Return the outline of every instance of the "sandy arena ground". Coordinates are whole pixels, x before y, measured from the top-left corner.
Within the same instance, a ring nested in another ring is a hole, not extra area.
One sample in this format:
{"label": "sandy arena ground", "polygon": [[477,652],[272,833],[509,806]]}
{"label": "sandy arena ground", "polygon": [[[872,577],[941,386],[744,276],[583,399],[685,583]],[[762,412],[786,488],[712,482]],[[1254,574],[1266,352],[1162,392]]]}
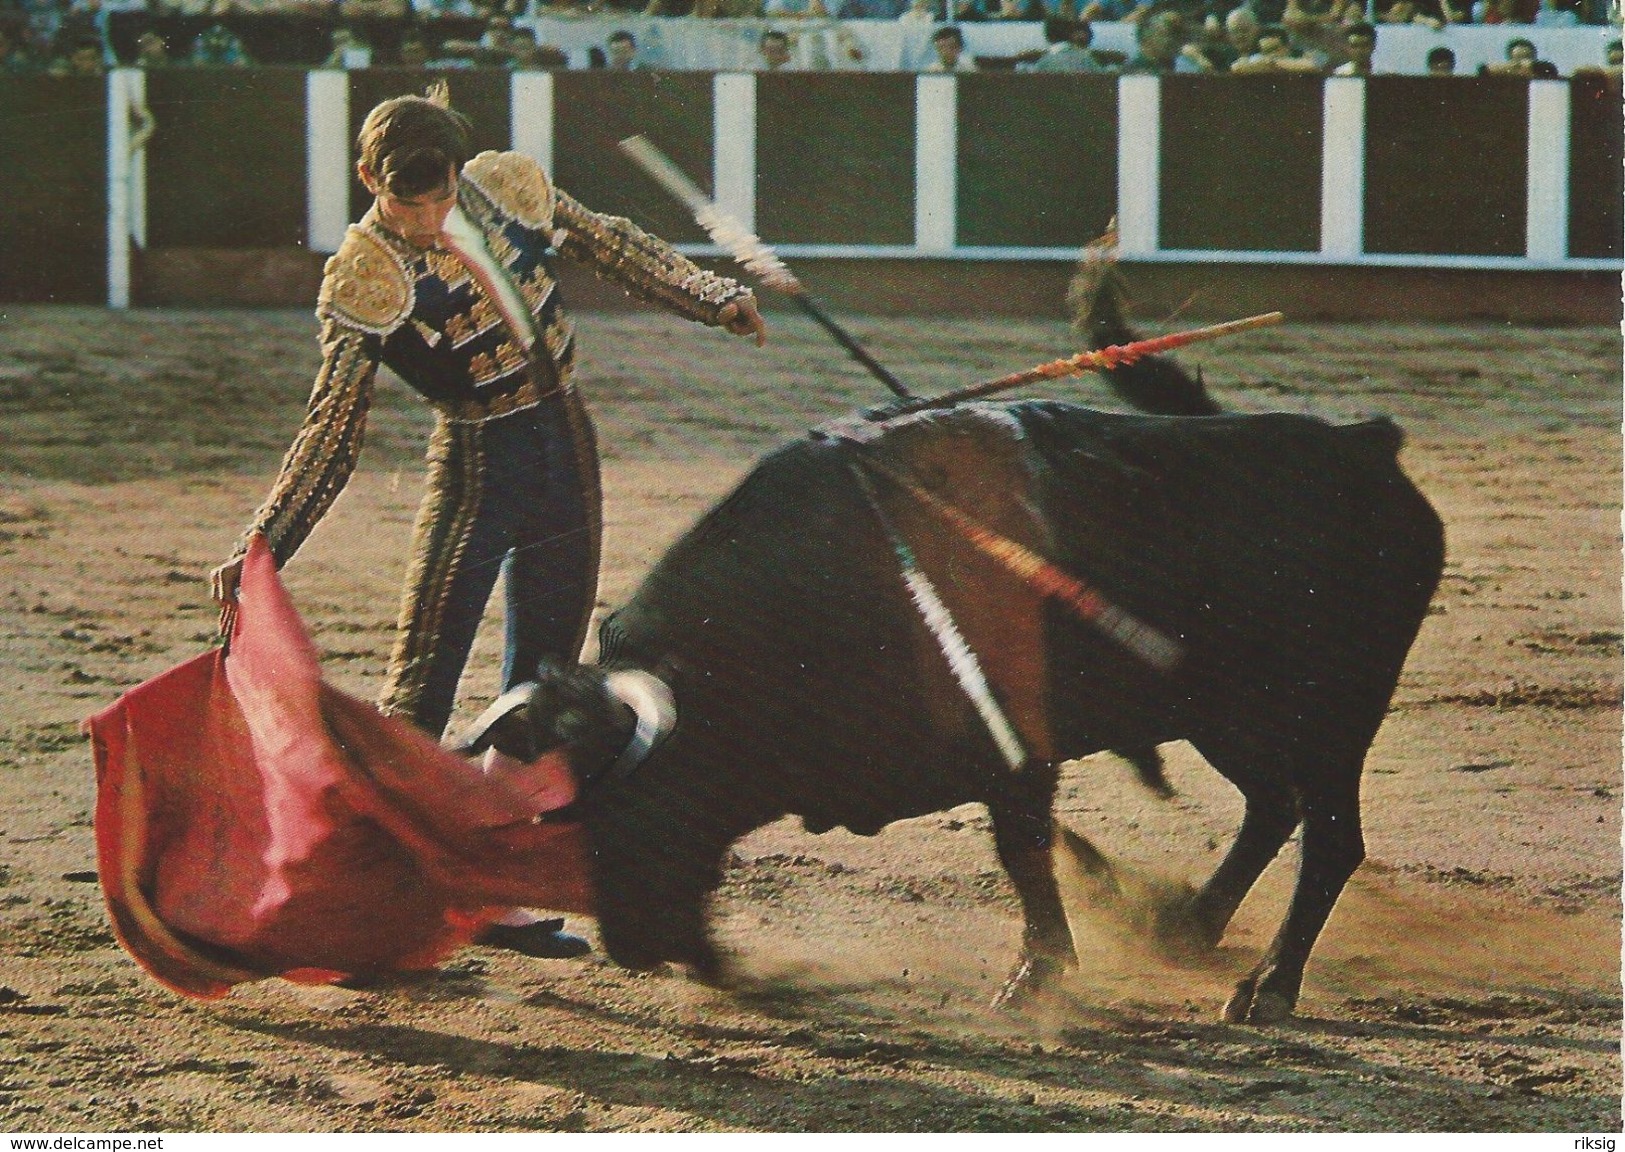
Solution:
{"label": "sandy arena ground", "polygon": [[[1403,461],[1449,525],[1447,574],[1364,777],[1369,853],[1312,958],[1299,1020],[1274,1029],[1222,1025],[1219,1006],[1277,925],[1296,848],[1291,844],[1210,960],[1177,965],[1152,955],[1128,929],[1077,908],[1083,968],[1042,1012],[1009,1017],[986,1006],[1014,955],[1020,923],[979,806],[920,818],[866,839],[776,824],[742,841],[716,909],[717,932],[757,978],[748,993],[720,994],[671,974],[629,975],[600,958],[550,963],[473,948],[421,983],[377,992],[260,983],[215,1004],[190,1003],[159,988],[115,945],[93,882],[93,773],[78,722],[122,691],[210,644],[214,618],[205,583],[263,494],[301,414],[317,355],[305,313],[111,313],[89,308],[0,308],[0,824],[0,1130],[19,1131],[961,1131],[1619,1131],[1621,1119],[1620,336],[1609,329],[1288,325],[1197,350],[1211,388],[1231,409],[1394,414],[1410,435]],[[582,374],[606,450],[608,606],[621,601],[661,549],[771,445],[881,395],[810,323],[780,315],[764,351],[654,313],[580,315]],[[386,660],[418,480],[426,410],[393,379],[384,384],[359,475],[286,575],[337,684],[370,697]],[[1186,746],[1170,747],[1174,801],[1155,800],[1109,755],[1067,765],[1059,816],[1147,876],[1200,879],[1217,861],[1239,816],[1238,796]],[[911,322],[849,317],[882,360],[923,393],[994,376],[1076,350],[1062,321]],[[464,691],[474,707],[495,688],[496,636],[487,629]],[[1045,393],[1111,407],[1100,384],[1086,378]]]}

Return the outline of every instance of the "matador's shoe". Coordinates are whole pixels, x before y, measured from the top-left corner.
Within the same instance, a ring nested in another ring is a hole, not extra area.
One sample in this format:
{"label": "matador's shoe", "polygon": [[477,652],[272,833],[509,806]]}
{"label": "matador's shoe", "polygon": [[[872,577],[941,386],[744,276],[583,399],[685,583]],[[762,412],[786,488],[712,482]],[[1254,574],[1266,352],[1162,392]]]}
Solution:
{"label": "matador's shoe", "polygon": [[585,939],[563,932],[563,918],[540,920],[523,925],[494,924],[485,929],[474,941],[477,945],[516,952],[533,958],[552,959],[570,959],[588,954],[593,949]]}

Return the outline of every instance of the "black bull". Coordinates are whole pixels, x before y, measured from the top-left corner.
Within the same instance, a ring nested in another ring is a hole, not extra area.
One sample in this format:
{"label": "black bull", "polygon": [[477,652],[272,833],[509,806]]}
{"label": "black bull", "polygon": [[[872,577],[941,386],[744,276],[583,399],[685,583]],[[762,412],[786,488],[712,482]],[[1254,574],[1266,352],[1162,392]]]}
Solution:
{"label": "black bull", "polygon": [[[601,936],[611,959],[637,969],[675,961],[714,977],[721,964],[706,931],[706,908],[733,840],[790,813],[815,832],[842,825],[857,833],[976,800],[990,809],[998,854],[1020,895],[1025,917],[1023,953],[1002,997],[1024,995],[1076,960],[1051,864],[1052,808],[1059,762],[1105,749],[1144,750],[1185,738],[1246,797],[1245,819],[1218,870],[1165,927],[1212,946],[1246,894],[1298,824],[1303,826],[1300,874],[1279,934],[1225,1008],[1229,1020],[1276,1021],[1294,1011],[1308,954],[1346,881],[1364,857],[1359,796],[1361,770],[1442,570],[1443,534],[1439,517],[1397,466],[1400,431],[1385,419],[1344,427],[1297,415],[1224,415],[1196,418],[1112,415],[1049,401],[973,407],[902,422],[870,445],[808,439],[773,452],[668,552],[601,634],[604,666],[654,670],[673,686],[681,719],[674,734],[631,778],[598,786],[574,810],[591,832]],[[1041,553],[1183,647],[1179,664],[1160,672],[978,551],[896,477],[906,476],[992,530]],[[906,591],[894,546],[852,465],[868,456],[885,467],[864,469],[880,505],[950,609],[1029,757],[1018,772],[1003,759]],[[534,728],[560,730],[554,714],[531,711]]]}

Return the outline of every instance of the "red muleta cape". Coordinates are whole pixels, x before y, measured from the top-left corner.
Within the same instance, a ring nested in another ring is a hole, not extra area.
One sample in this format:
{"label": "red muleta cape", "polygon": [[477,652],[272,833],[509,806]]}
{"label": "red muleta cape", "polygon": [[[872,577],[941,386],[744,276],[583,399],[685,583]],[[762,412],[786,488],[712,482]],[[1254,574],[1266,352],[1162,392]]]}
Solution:
{"label": "red muleta cape", "polygon": [[93,740],[98,780],[96,831],[100,879],[115,931],[124,947],[162,984],[193,997],[218,998],[238,983],[274,976],[311,983],[431,967],[515,905],[590,914],[592,906],[585,837],[578,824],[535,822],[535,817],[573,800],[575,784],[562,754],[485,768],[443,749],[420,730],[321,683],[317,653],[277,575],[270,549],[256,536],[245,559],[231,648],[202,654],[137,687],[84,723]]}

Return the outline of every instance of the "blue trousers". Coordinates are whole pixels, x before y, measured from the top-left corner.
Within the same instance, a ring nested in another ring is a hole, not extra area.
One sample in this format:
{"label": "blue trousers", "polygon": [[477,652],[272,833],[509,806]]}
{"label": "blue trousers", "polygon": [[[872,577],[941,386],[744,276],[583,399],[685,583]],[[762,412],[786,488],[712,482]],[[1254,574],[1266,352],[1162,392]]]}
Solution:
{"label": "blue trousers", "polygon": [[504,579],[506,619],[502,690],[533,677],[539,660],[574,661],[579,657],[595,602],[600,559],[601,501],[597,453],[589,419],[574,392],[553,395],[537,406],[479,423],[439,422],[430,443],[427,487],[414,532],[413,552],[400,614],[397,641],[379,706],[387,713],[403,715],[437,738],[444,732],[454,706],[459,682],[499,573]]}

